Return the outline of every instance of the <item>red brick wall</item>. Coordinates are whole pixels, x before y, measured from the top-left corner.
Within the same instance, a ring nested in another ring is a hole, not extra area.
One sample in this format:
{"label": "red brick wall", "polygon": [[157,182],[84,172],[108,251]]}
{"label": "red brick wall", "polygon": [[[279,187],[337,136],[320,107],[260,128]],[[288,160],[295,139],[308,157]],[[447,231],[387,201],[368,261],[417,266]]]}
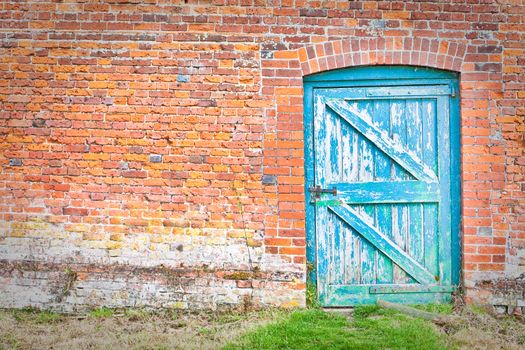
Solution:
{"label": "red brick wall", "polygon": [[[525,240],[525,114],[523,70],[525,59],[525,5],[520,1],[384,1],[144,0],[66,1],[3,1],[0,5],[0,259],[4,306],[39,305],[69,309],[97,304],[192,307],[249,302],[284,305],[304,305],[305,264],[302,76],[325,70],[371,64],[422,65],[461,72],[462,211],[463,277],[468,299],[512,307],[524,306]],[[74,279],[71,290],[63,291],[69,280]]]}

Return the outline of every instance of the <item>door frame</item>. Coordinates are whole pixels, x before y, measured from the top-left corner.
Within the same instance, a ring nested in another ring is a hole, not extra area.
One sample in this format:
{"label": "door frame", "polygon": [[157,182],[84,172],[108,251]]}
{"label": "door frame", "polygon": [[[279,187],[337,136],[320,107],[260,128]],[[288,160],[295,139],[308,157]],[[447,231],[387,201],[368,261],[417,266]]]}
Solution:
{"label": "door frame", "polygon": [[333,70],[306,76],[303,79],[304,93],[304,118],[303,122],[304,132],[305,171],[306,245],[307,269],[307,283],[316,287],[317,283],[316,231],[315,206],[311,203],[311,196],[308,190],[315,182],[315,174],[313,106],[313,91],[317,88],[325,88],[367,86],[417,85],[448,84],[453,92],[450,98],[450,172],[451,224],[451,281],[453,286],[459,286],[461,281],[461,235],[461,205],[460,118],[459,73],[431,68],[411,66],[360,66],[355,67]]}

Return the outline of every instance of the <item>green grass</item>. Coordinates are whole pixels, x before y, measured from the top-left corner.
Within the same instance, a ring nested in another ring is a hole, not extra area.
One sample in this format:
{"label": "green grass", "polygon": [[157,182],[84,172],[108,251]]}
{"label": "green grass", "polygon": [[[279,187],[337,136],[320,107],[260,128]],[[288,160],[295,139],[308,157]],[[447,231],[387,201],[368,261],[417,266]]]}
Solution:
{"label": "green grass", "polygon": [[309,282],[307,282],[306,295],[306,303],[309,308],[320,308],[321,306],[317,297],[317,291],[316,287],[313,283]]}
{"label": "green grass", "polygon": [[153,317],[154,313],[150,310],[139,308],[126,308],[128,309],[124,309],[124,314],[129,320],[134,321],[146,320]]}
{"label": "green grass", "polygon": [[47,311],[40,311],[36,316],[36,322],[39,323],[45,324],[46,323],[55,323],[61,320],[62,316],[59,314]]}
{"label": "green grass", "polygon": [[446,343],[444,335],[438,333],[436,329],[430,322],[420,319],[409,317],[403,314],[398,313],[392,310],[382,309],[376,306],[359,307],[354,311],[352,326],[355,330],[350,337],[353,345],[356,349],[420,349],[447,349]]}
{"label": "green grass", "polygon": [[487,306],[483,305],[472,304],[467,307],[468,308],[466,309],[475,314],[482,315],[489,314],[490,312],[489,308]]}
{"label": "green grass", "polygon": [[2,316],[4,318],[9,315],[13,317],[15,321],[20,322],[35,322],[40,324],[55,323],[62,319],[62,315],[54,312],[44,310],[40,310],[32,308],[25,308],[21,309],[5,310]]}
{"label": "green grass", "polygon": [[295,311],[283,317],[276,322],[257,329],[244,335],[240,339],[225,346],[224,350],[239,349],[423,349],[427,350],[446,349],[444,336],[438,333],[431,323],[426,321],[409,317],[390,310],[382,309],[376,306],[364,306],[356,308],[350,321],[343,315],[316,310],[305,310]]}
{"label": "green grass", "polygon": [[438,303],[434,304],[412,305],[412,307],[429,312],[441,314],[452,314],[454,310],[454,305],[451,303],[439,304]]}
{"label": "green grass", "polygon": [[5,335],[3,335],[3,336],[0,340],[0,350],[5,350],[22,349],[22,347],[18,340],[16,338],[9,334]]}
{"label": "green grass", "polygon": [[320,310],[308,310],[304,311],[295,311],[279,322],[262,327],[241,337],[239,344],[229,344],[223,349],[316,349],[332,347],[344,342],[347,334],[347,322],[345,318],[338,315],[326,313]]}
{"label": "green grass", "polygon": [[108,318],[113,316],[114,314],[114,310],[109,308],[103,307],[100,308],[92,310],[89,314],[90,317],[97,318]]}

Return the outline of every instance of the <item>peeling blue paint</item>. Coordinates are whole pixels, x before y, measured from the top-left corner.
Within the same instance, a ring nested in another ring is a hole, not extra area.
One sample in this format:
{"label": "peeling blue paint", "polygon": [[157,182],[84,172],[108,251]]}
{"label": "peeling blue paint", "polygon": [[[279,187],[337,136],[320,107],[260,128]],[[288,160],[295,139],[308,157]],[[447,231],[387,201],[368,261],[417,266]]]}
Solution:
{"label": "peeling blue paint", "polygon": [[457,76],[453,73],[416,67],[362,67],[323,73],[305,78],[305,131],[306,187],[337,188],[337,196],[325,194],[315,201],[307,190],[307,260],[316,268],[309,272],[309,279],[316,284],[321,304],[327,306],[346,306],[376,302],[379,294],[386,300],[408,302],[436,302],[449,300],[454,287],[459,281],[459,161],[459,104]]}

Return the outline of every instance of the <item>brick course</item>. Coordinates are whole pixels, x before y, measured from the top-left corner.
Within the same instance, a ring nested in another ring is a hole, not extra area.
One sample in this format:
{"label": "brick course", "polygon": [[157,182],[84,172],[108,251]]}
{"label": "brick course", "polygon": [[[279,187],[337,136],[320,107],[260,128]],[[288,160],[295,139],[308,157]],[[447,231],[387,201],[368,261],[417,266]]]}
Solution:
{"label": "brick course", "polygon": [[[509,311],[525,306],[522,280],[525,273],[525,84],[522,77],[525,63],[525,4],[519,0],[412,1],[194,0],[160,0],[50,1],[2,1],[0,7],[0,248],[2,306],[39,306],[70,310],[98,305],[131,306],[213,307],[244,302],[277,305],[304,305],[305,262],[302,76],[327,70],[362,65],[389,64],[419,65],[461,72],[462,214],[462,271],[467,300],[506,306]],[[70,292],[62,291],[69,271],[76,273]]]}

